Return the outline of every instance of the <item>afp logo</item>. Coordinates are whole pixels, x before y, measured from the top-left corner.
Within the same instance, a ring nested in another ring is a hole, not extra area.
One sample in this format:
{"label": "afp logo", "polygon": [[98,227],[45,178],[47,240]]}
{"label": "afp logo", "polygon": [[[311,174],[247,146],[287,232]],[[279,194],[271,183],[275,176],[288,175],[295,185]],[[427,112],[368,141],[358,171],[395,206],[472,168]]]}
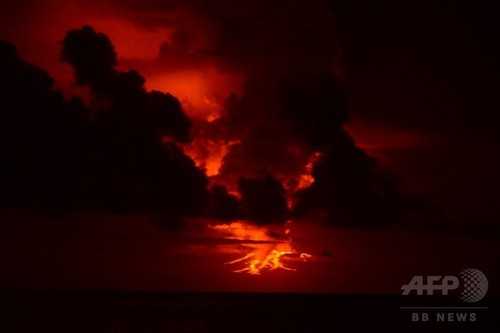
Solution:
{"label": "afp logo", "polygon": [[456,276],[414,276],[408,284],[402,286],[402,295],[409,295],[413,290],[418,295],[434,295],[434,292],[443,295],[448,295],[450,291],[457,291],[461,299],[466,302],[477,302],[484,298],[488,289],[488,281],[485,275],[480,270],[474,269],[465,269]]}

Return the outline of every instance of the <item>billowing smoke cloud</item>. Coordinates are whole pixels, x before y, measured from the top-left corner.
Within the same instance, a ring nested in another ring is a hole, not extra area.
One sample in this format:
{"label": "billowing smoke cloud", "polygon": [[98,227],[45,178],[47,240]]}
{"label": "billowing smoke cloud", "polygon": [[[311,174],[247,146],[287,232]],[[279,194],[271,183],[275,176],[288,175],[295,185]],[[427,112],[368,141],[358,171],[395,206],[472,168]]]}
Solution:
{"label": "billowing smoke cloud", "polygon": [[260,224],[265,224],[282,223],[286,221],[288,211],[285,193],[285,189],[281,183],[268,174],[265,174],[259,178],[253,179],[240,178],[238,186],[242,196],[242,200],[244,205],[243,209],[249,219],[255,223]]}
{"label": "billowing smoke cloud", "polygon": [[[262,1],[241,1],[236,4],[230,1],[195,1],[184,3],[169,2],[163,8],[161,2],[147,1],[138,11],[141,22],[146,25],[174,27],[174,31],[169,41],[162,46],[157,63],[172,67],[213,66],[223,73],[239,74],[244,78],[241,86],[228,96],[217,119],[208,121],[198,120],[195,125],[199,142],[216,142],[229,147],[214,181],[239,190],[242,196],[242,204],[254,221],[283,222],[288,214],[285,197],[294,196],[295,207],[293,213],[299,216],[319,214],[331,225],[374,225],[391,221],[399,199],[392,183],[380,174],[375,161],[359,149],[342,127],[348,117],[348,104],[342,81],[342,49],[336,38],[335,16],[323,1],[285,3]],[[306,172],[306,166],[315,152],[322,156],[313,167],[314,184],[308,189],[300,188],[300,176]],[[274,181],[261,179],[262,173],[269,173]],[[152,14],[156,12],[166,13],[163,19]]]}
{"label": "billowing smoke cloud", "polygon": [[54,81],[46,72],[23,61],[18,55],[13,45],[0,40],[0,123],[0,205],[7,207],[25,205],[59,206],[73,200],[81,183],[84,171],[77,152],[81,150],[86,140],[83,134],[86,125],[82,122],[85,112],[82,102],[74,99],[67,103],[59,92],[53,90]]}
{"label": "billowing smoke cloud", "polygon": [[314,166],[313,171],[314,183],[308,188],[297,193],[298,202],[294,209],[294,214],[299,216],[306,215],[323,216],[325,222],[330,225],[343,226],[375,226],[393,223],[396,218],[400,217],[406,208],[406,203],[399,193],[395,191],[394,180],[389,175],[381,173],[377,170],[376,160],[367,155],[362,149],[358,148],[346,132],[340,131],[335,141],[329,142],[330,146],[324,151],[322,156]]}
{"label": "billowing smoke cloud", "polygon": [[215,185],[211,187],[210,203],[208,211],[208,215],[217,219],[228,221],[236,220],[244,218],[244,214],[242,209],[240,200],[234,195],[232,195],[228,192],[227,187],[220,185]]}
{"label": "billowing smoke cloud", "polygon": [[89,108],[79,98],[66,102],[60,93],[53,89],[53,80],[42,70],[23,61],[17,54],[13,46],[3,41],[0,45],[0,66],[4,75],[0,78],[1,98],[2,171],[0,175],[2,202],[10,206],[40,205],[44,208],[65,209],[102,209],[115,211],[154,210],[173,215],[199,214],[204,211],[208,198],[206,177],[174,142],[188,142],[190,123],[174,96],[157,92],[147,93],[143,87],[144,79],[136,72],[121,73],[115,70],[116,56],[112,45],[105,35],[99,34],[89,27],[69,32],[63,43],[62,58],[73,66],[77,83],[89,87],[92,95]]}
{"label": "billowing smoke cloud", "polygon": [[[92,96],[86,116],[94,126],[90,142],[100,142],[99,149],[89,148],[97,156],[91,164],[108,182],[104,197],[114,197],[133,192],[122,202],[133,202],[142,206],[174,201],[170,210],[190,203],[198,207],[185,207],[180,210],[200,210],[208,200],[210,215],[229,219],[243,215],[261,223],[282,222],[289,213],[303,216],[319,210],[334,224],[360,225],[388,219],[387,209],[396,195],[391,185],[380,176],[374,161],[358,148],[342,128],[348,117],[348,108],[343,88],[342,49],[336,37],[335,17],[329,6],[321,0],[315,1],[286,3],[257,0],[231,1],[225,0],[159,1],[155,0],[118,2],[111,0],[101,6],[120,9],[112,15],[126,19],[145,29],[167,31],[168,35],[159,47],[158,58],[144,66],[158,78],[165,73],[165,80],[175,81],[179,76],[210,77],[203,84],[213,86],[213,94],[198,96],[198,103],[209,105],[204,112],[190,110],[191,122],[186,118],[177,99],[166,93],[146,92],[144,78],[135,71],[122,72],[117,70],[117,55],[108,38],[89,27],[69,32],[63,44],[62,59],[73,67],[77,84],[88,87]],[[195,159],[197,166],[206,168],[213,187],[210,195],[205,192],[206,178],[173,142],[184,143],[183,150]],[[313,156],[319,156],[312,168],[315,184],[302,181]],[[255,204],[254,197],[275,197],[266,205]],[[196,88],[191,79],[182,90],[195,95]],[[380,217],[374,219],[356,213],[365,209]],[[287,201],[296,203],[293,212],[287,212]],[[117,195],[111,189],[120,184]],[[270,175],[268,180],[261,179],[263,174]],[[113,158],[105,159],[113,151]],[[173,177],[179,171],[181,176]]]}
{"label": "billowing smoke cloud", "polygon": [[169,94],[165,94],[158,92],[146,93],[144,86],[145,80],[137,71],[119,72],[115,69],[117,58],[114,48],[107,36],[96,32],[88,25],[79,30],[70,31],[63,42],[62,59],[73,67],[77,84],[89,86],[93,94],[93,103],[103,105],[97,107],[98,117],[109,118],[113,122],[124,122],[138,130],[148,135],[152,135],[157,137],[170,136],[179,141],[188,141],[190,124],[177,99]]}

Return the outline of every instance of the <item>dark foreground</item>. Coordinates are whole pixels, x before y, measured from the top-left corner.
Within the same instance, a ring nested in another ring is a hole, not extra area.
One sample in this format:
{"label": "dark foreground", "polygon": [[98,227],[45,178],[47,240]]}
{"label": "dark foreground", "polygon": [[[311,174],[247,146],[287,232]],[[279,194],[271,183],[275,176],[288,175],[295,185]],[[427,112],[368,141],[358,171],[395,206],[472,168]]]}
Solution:
{"label": "dark foreground", "polygon": [[486,299],[477,303],[451,302],[447,299],[423,297],[413,298],[399,296],[310,294],[197,293],[85,292],[2,292],[0,296],[0,332],[274,332],[466,332],[499,332],[498,299]]}

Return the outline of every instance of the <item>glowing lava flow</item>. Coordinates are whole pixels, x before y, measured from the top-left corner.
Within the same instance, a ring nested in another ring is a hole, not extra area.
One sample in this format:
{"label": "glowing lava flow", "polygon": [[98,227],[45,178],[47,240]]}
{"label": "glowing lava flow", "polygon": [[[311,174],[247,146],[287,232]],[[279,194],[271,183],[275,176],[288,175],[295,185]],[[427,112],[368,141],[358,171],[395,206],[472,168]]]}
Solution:
{"label": "glowing lava flow", "polygon": [[232,261],[226,264],[233,264],[243,262],[247,265],[247,267],[233,271],[239,273],[245,272],[254,275],[259,275],[261,271],[266,269],[270,270],[281,269],[292,271],[296,271],[296,269],[288,267],[281,261],[281,257],[293,256],[297,256],[304,261],[311,257],[311,255],[304,253],[298,253],[294,251],[282,251],[274,248],[271,252],[263,256],[263,260],[258,258],[260,254],[258,252],[254,252],[250,253],[243,257]]}
{"label": "glowing lava flow", "polygon": [[223,237],[227,239],[238,240],[244,243],[248,242],[250,245],[251,252],[240,258],[226,263],[231,265],[234,264],[243,263],[246,267],[232,271],[238,273],[246,273],[254,275],[258,275],[265,270],[272,270],[281,269],[291,271],[295,271],[296,269],[286,266],[283,261],[298,260],[304,261],[312,257],[310,254],[298,252],[293,249],[291,245],[290,228],[291,221],[284,226],[285,230],[284,235],[279,233],[275,228],[254,226],[240,221],[229,224],[210,226],[211,229],[223,232]]}
{"label": "glowing lava flow", "polygon": [[[254,275],[259,275],[264,271],[281,269],[289,271],[295,271],[295,268],[288,267],[285,263],[287,261],[299,260],[304,261],[312,257],[310,254],[299,252],[293,249],[292,245],[291,230],[290,231],[291,223],[289,220],[284,226],[257,226],[240,221],[232,222],[234,223],[208,226],[209,228],[222,234],[223,238],[241,242],[240,245],[246,245],[241,247],[248,251],[244,256],[226,263],[230,265],[239,264],[243,264],[245,267],[232,271],[238,273],[246,273]],[[298,182],[295,188],[288,189],[290,194],[298,190],[302,190],[311,186],[315,180],[312,174],[314,165],[323,155],[317,152],[312,154],[308,162],[305,166],[304,173],[297,177]],[[216,160],[220,163],[213,163],[217,166],[212,170],[206,166],[211,165],[205,162],[205,168],[209,176],[217,175],[219,169],[223,158],[223,154]],[[289,208],[293,207],[292,195],[288,195],[288,202]]]}

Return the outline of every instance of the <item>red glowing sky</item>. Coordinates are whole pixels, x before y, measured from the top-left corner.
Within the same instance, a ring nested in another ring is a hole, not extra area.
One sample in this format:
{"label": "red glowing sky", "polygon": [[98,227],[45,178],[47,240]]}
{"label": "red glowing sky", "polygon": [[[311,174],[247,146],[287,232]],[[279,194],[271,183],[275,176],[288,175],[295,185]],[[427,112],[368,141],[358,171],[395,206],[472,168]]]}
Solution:
{"label": "red glowing sky", "polygon": [[[397,58],[390,58],[382,54],[393,47],[391,38],[399,38],[392,32],[382,31],[388,36],[383,39],[372,34],[383,28],[361,26],[348,37],[349,56],[347,72],[351,109],[351,117],[346,127],[363,149],[380,160],[381,164],[400,177],[404,186],[441,203],[447,212],[455,216],[473,213],[479,209],[498,216],[494,200],[479,201],[473,192],[483,192],[487,198],[498,197],[498,188],[468,175],[485,175],[481,168],[494,169],[499,167],[498,160],[491,160],[492,150],[498,150],[498,143],[474,134],[464,145],[458,134],[443,134],[441,130],[423,129],[418,123],[426,114],[443,113],[429,118],[435,123],[451,129],[459,123],[457,101],[435,96],[439,79],[428,79],[415,69],[422,65],[418,63],[410,69],[407,63],[422,55],[401,55]],[[119,58],[119,69],[137,68],[145,77],[147,88],[171,93],[179,98],[190,117],[213,120],[218,116],[222,104],[229,94],[240,90],[246,74],[233,71],[222,71],[216,62],[207,57],[202,57],[171,54],[165,61],[158,58],[161,47],[166,42],[172,43],[173,33],[180,24],[196,30],[199,44],[207,43],[200,31],[211,29],[194,15],[181,11],[170,13],[163,11],[152,13],[131,1],[119,6],[114,0],[81,2],[52,0],[48,1],[33,0],[10,4],[3,9],[0,37],[13,42],[25,59],[47,70],[67,94],[85,94],[74,86],[70,67],[59,62],[60,42],[68,30],[88,24],[109,36],[116,48]],[[448,46],[471,58],[470,51],[454,41],[454,37],[448,34],[443,37],[449,39]],[[367,19],[360,10],[345,23],[347,34],[353,20]],[[398,72],[412,82],[402,83],[392,73]],[[400,99],[411,92],[419,96],[417,101],[413,96],[405,101]],[[401,114],[406,114],[405,126],[398,125]],[[171,25],[155,24],[157,20],[168,20]],[[420,47],[434,47],[432,38],[428,45],[421,43]],[[432,21],[434,31],[439,31],[439,23]],[[374,48],[372,44],[378,38],[382,44]],[[366,30],[366,35],[361,37],[359,29]],[[477,96],[484,103],[487,96]],[[464,153],[471,157],[463,159]]]}
{"label": "red glowing sky", "polygon": [[[155,230],[143,230],[142,238],[130,250],[127,241],[137,236],[137,225],[129,221],[121,235],[113,235],[111,243],[95,241],[95,234],[103,236],[110,231],[94,230],[105,226],[86,225],[80,220],[68,239],[54,232],[52,244],[36,238],[36,229],[20,244],[10,237],[11,243],[2,242],[6,248],[14,249],[18,256],[1,258],[13,268],[0,282],[22,287],[39,287],[18,279],[25,274],[17,258],[30,260],[30,274],[37,276],[40,285],[73,288],[108,288],[139,289],[144,287],[144,279],[136,286],[133,274],[149,275],[151,289],[191,289],[198,284],[201,290],[274,290],[353,292],[397,292],[400,282],[415,271],[404,263],[411,256],[422,273],[427,270],[437,269],[450,271],[464,269],[463,265],[491,265],[480,255],[493,249],[493,241],[473,237],[474,251],[470,252],[462,246],[464,241],[461,235],[450,235],[443,241],[442,235],[416,235],[400,230],[361,231],[303,229],[297,242],[318,253],[326,249],[334,252],[333,265],[324,265],[320,262],[300,263],[301,270],[283,283],[280,272],[271,280],[253,280],[246,276],[235,276],[218,265],[235,257],[215,251],[205,239],[194,245],[203,250],[189,253],[189,260],[184,260],[185,252],[179,253],[168,244],[182,243],[192,235],[161,234]],[[500,162],[496,155],[500,148],[497,142],[476,129],[461,136],[460,99],[441,97],[439,90],[454,80],[454,76],[440,83],[418,67],[427,63],[420,53],[412,56],[397,54],[400,36],[378,23],[374,28],[364,21],[368,16],[362,12],[340,18],[340,22],[351,19],[354,23],[345,24],[346,68],[336,68],[345,75],[352,115],[345,127],[360,147],[379,160],[380,165],[401,179],[401,186],[412,193],[438,202],[451,217],[458,217],[478,213],[498,218],[498,171]],[[75,86],[70,66],[59,62],[60,42],[68,30],[88,24],[109,36],[119,54],[119,70],[137,69],[146,79],[146,89],[169,92],[179,98],[187,114],[193,119],[215,120],[219,115],[223,104],[230,93],[242,91],[248,73],[230,66],[226,68],[210,57],[190,54],[189,50],[160,59],[159,55],[166,42],[170,44],[181,43],[175,40],[174,31],[182,25],[197,32],[196,46],[203,47],[208,42],[202,32],[211,30],[210,25],[189,12],[143,11],[140,2],[94,1],[31,0],[9,4],[0,13],[0,37],[14,43],[23,58],[47,70],[67,96],[74,94],[85,95],[85,91]],[[403,265],[398,275],[388,279],[383,270],[393,270],[392,266]],[[61,270],[63,260],[74,262],[73,271]],[[380,272],[380,277],[374,280],[365,274],[366,270]],[[420,126],[419,121],[430,118],[437,126]],[[451,246],[441,257],[436,258],[433,251],[442,253],[444,242]],[[387,35],[386,39],[370,35],[371,31],[381,31]],[[47,267],[62,275],[55,280],[52,273],[44,275]],[[432,40],[428,44],[421,42],[414,48],[435,46]],[[488,103],[487,95],[480,95],[481,107]],[[201,271],[207,278],[200,282],[195,278]],[[42,252],[37,252],[43,259],[31,256],[35,247]],[[448,258],[458,256],[465,260],[448,262]],[[116,221],[108,221],[110,230],[115,228]],[[167,20],[170,24],[154,24],[159,20]],[[129,251],[130,256],[122,256],[120,250]],[[56,255],[62,251],[67,253],[63,259]],[[434,22],[432,33],[441,27]],[[359,30],[348,28],[358,22]],[[447,126],[460,129],[447,132]],[[422,249],[422,238],[429,245]]]}

